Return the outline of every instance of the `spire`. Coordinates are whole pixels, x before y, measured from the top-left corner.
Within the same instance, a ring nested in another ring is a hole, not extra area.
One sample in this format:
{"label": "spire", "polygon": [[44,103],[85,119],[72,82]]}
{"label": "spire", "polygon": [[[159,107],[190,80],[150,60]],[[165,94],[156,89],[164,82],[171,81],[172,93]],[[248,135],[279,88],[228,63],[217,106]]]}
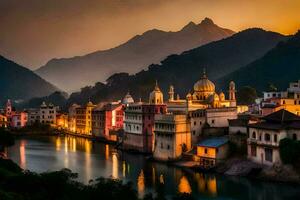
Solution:
{"label": "spire", "polygon": [[203,71],[202,79],[206,79],[207,77],[206,72],[206,68],[204,66]]}
{"label": "spire", "polygon": [[155,89],[153,90],[157,91],[160,91],[159,84],[158,86],[158,81],[156,79],[155,85]]}

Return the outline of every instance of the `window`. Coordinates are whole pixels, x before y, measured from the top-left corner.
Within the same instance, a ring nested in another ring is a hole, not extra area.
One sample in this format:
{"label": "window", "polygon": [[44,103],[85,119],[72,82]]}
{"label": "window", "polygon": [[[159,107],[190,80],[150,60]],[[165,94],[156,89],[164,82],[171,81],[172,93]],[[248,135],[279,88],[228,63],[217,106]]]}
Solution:
{"label": "window", "polygon": [[277,143],[277,135],[274,135],[274,142]]}
{"label": "window", "polygon": [[272,149],[268,148],[265,148],[265,160],[271,162],[273,162],[273,153]]}
{"label": "window", "polygon": [[170,149],[170,145],[167,145],[167,149]]}
{"label": "window", "polygon": [[297,140],[297,134],[293,134],[293,140]]}
{"label": "window", "polygon": [[253,139],[256,139],[256,133],[257,132],[253,131],[252,136]]}
{"label": "window", "polygon": [[196,125],[196,121],[194,121],[194,127]]}
{"label": "window", "polygon": [[265,134],[264,137],[265,141],[267,141],[267,142],[271,140],[270,134]]}
{"label": "window", "polygon": [[197,134],[196,133],[196,131],[193,131],[193,135]]}
{"label": "window", "polygon": [[215,122],[215,120],[212,120],[212,124],[216,123]]}
{"label": "window", "polygon": [[207,148],[205,148],[204,151],[205,154],[209,153],[208,152]]}

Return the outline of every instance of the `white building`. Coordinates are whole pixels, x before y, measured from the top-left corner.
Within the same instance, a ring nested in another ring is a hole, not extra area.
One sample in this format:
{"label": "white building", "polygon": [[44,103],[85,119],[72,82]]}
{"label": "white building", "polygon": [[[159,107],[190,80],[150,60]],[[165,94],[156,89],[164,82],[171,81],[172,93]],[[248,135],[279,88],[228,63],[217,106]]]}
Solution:
{"label": "white building", "polygon": [[30,109],[26,112],[28,112],[28,119],[27,124],[29,125],[33,125],[34,123],[49,124],[56,124],[57,107],[56,107],[51,103],[50,103],[47,105],[44,101],[38,109]]}
{"label": "white building", "polygon": [[279,141],[285,138],[290,138],[296,140],[300,140],[300,117],[283,109],[263,117],[261,122],[253,124],[248,125],[249,129],[248,136],[248,158],[254,162],[266,165],[281,164],[281,160],[279,152]]}

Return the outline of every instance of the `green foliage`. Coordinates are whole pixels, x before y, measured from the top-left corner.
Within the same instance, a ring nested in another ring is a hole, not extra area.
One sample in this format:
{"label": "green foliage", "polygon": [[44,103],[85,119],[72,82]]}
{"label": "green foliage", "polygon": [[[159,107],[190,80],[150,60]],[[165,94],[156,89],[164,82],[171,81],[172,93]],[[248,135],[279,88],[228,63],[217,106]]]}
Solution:
{"label": "green foliage", "polygon": [[298,141],[287,138],[280,140],[280,156],[283,163],[288,164],[293,164],[297,163],[300,159],[300,142]]}
{"label": "green foliage", "polygon": [[255,103],[255,99],[257,98],[257,93],[255,89],[256,88],[253,88],[249,86],[245,86],[241,88],[240,88],[237,93],[237,100],[238,104],[243,105],[249,105]]}

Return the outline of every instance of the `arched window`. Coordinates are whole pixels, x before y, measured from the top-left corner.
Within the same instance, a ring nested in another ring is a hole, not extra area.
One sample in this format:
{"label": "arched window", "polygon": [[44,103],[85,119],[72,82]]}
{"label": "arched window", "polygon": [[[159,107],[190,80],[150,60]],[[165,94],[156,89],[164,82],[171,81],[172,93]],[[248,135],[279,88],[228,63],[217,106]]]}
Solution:
{"label": "arched window", "polygon": [[264,136],[265,141],[270,141],[271,139],[270,134],[267,134],[267,132]]}
{"label": "arched window", "polygon": [[253,131],[252,136],[253,139],[256,139],[256,133],[257,132]]}

